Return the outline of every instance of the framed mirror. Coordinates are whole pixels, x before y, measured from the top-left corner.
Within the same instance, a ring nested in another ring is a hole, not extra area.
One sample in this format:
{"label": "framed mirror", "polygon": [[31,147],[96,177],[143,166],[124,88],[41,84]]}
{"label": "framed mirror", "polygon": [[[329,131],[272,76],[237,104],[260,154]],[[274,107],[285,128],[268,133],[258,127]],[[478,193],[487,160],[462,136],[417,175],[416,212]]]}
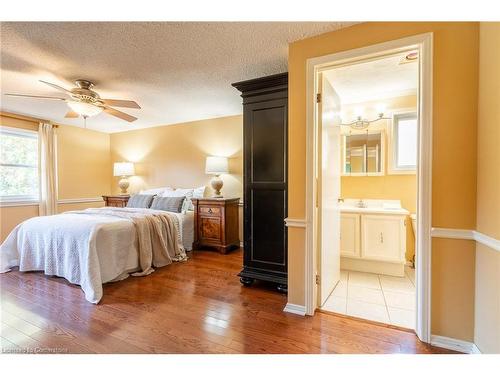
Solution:
{"label": "framed mirror", "polygon": [[385,136],[383,130],[376,130],[354,131],[352,130],[347,133],[342,135],[342,175],[347,176],[377,176],[384,175],[385,155]]}

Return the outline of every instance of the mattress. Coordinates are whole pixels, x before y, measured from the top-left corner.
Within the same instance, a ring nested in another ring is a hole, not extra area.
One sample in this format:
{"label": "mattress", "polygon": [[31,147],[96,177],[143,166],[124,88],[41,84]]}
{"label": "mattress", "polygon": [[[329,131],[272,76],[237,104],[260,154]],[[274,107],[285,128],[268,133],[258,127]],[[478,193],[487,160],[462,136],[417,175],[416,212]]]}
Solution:
{"label": "mattress", "polygon": [[181,234],[183,246],[186,251],[192,251],[192,245],[194,241],[194,211],[188,211],[184,214],[180,214],[180,222],[182,223]]}
{"label": "mattress", "polygon": [[[87,218],[93,222],[98,221],[99,225],[96,240],[96,247],[102,283],[117,281],[128,277],[129,273],[137,271],[139,267],[139,261],[136,229],[131,221],[109,216]],[[33,218],[20,225],[35,224],[40,221],[40,225],[48,225],[54,231],[64,233],[73,233],[75,223],[83,223],[87,217],[80,214],[65,213],[65,214]],[[179,218],[179,239],[185,251],[191,251],[194,238],[194,211],[189,211],[185,213],[172,213]],[[3,251],[2,266],[6,269],[19,264],[10,264],[10,261],[4,259],[11,255],[12,259],[17,258],[14,253]],[[12,238],[13,244],[17,244],[17,238]]]}

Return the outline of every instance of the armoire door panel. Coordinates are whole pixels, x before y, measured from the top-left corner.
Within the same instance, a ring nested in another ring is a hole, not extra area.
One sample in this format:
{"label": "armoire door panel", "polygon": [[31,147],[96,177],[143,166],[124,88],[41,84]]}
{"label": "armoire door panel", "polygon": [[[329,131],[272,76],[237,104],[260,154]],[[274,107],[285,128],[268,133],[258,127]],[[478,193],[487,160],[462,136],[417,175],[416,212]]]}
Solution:
{"label": "armoire door panel", "polygon": [[282,104],[281,106],[260,108],[252,110],[250,151],[251,159],[251,182],[285,182],[285,172],[284,168],[285,158],[284,150],[286,146],[285,139],[284,125],[286,118],[285,112],[286,107]]}
{"label": "armoire door panel", "polygon": [[252,195],[252,234],[251,261],[262,263],[264,267],[273,265],[284,266],[286,262],[284,251],[276,251],[276,249],[283,249],[285,245],[285,229],[282,218],[285,211],[285,192],[282,190],[253,190]]}

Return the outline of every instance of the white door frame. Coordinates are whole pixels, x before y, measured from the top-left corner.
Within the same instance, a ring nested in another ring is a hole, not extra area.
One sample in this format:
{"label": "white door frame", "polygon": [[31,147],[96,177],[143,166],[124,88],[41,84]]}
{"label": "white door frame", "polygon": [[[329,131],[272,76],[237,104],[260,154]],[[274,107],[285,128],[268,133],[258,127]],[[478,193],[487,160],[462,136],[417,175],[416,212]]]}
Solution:
{"label": "white door frame", "polygon": [[419,117],[418,179],[418,200],[416,262],[417,301],[416,306],[416,332],[421,341],[430,343],[431,333],[431,265],[432,164],[432,129],[433,33],[426,33],[355,49],[308,59],[306,70],[306,206],[305,290],[305,306],[307,315],[313,315],[317,307],[316,288],[316,276],[318,252],[316,248],[314,210],[316,200],[317,182],[313,172],[317,161],[316,135],[317,131],[316,115],[317,72],[335,66],[350,64],[356,61],[363,61],[410,49],[419,50],[419,87],[418,91],[419,103],[418,113]]}

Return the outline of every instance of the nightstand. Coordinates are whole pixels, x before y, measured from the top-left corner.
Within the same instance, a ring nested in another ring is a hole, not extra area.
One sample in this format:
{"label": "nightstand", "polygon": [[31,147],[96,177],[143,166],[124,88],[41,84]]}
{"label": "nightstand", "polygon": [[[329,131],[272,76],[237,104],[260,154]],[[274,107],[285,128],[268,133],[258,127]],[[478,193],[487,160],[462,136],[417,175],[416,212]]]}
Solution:
{"label": "nightstand", "polygon": [[128,201],[130,197],[129,195],[118,195],[114,196],[108,195],[102,195],[103,199],[105,203],[105,206],[110,207],[126,207]]}
{"label": "nightstand", "polygon": [[239,216],[238,212],[239,198],[192,198],[194,209],[194,226],[195,230],[193,248],[195,250],[204,247],[209,247],[214,248],[224,254],[230,249],[239,247]]}

